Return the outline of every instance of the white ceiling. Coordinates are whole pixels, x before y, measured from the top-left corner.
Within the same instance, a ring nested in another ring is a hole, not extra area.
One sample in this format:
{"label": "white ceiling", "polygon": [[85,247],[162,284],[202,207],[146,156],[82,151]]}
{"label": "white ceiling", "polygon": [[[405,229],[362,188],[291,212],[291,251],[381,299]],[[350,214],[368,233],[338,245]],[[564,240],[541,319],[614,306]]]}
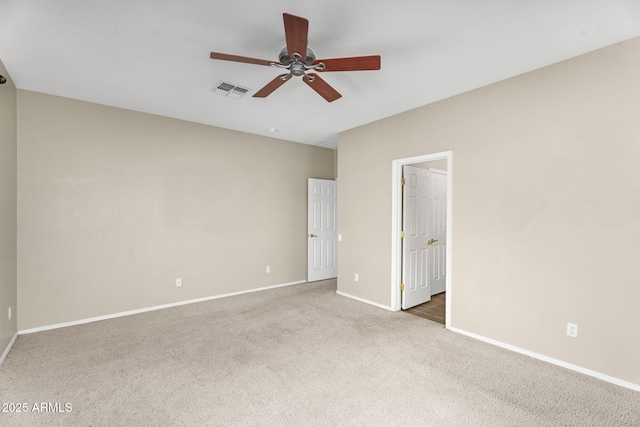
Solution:
{"label": "white ceiling", "polygon": [[[0,57],[18,88],[47,93],[309,144],[335,141],[339,132],[566,59],[605,46],[640,35],[640,0],[325,0],[308,1],[298,0],[0,0]],[[329,104],[298,78],[288,82],[264,100],[250,96],[282,71],[258,65],[211,60],[210,50],[276,61],[284,44],[283,11],[309,19],[309,44],[319,58],[381,54],[381,71],[338,72],[321,74],[343,97]],[[223,81],[253,89],[244,99],[233,99],[212,93],[211,89]]]}

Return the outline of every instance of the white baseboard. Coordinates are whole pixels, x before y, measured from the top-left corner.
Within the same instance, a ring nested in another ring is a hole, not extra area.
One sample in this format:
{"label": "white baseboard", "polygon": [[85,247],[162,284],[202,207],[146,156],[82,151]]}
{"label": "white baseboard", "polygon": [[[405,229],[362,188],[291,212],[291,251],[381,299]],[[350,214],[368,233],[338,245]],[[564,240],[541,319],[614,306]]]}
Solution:
{"label": "white baseboard", "polygon": [[479,335],[455,328],[449,330],[499,347],[512,351],[529,356],[536,359],[540,360],[569,369],[592,377],[636,391],[640,391],[640,385],[636,384],[614,377],[595,371],[575,365],[556,359],[540,354],[498,341]]}
{"label": "white baseboard", "polygon": [[336,291],[337,294],[341,296],[349,298],[371,305],[387,310],[392,311],[394,311],[391,307],[387,306],[377,303],[355,296],[354,296],[340,291]]}
{"label": "white baseboard", "polygon": [[308,281],[305,280],[286,283],[241,291],[201,298],[155,306],[139,309],[105,315],[68,322],[27,329],[18,331],[19,335],[27,334],[66,327],[94,322],[143,313],[158,310],[184,305],[212,300],[261,291],[305,283]]}
{"label": "white baseboard", "polygon": [[16,332],[10,341],[8,345],[0,358],[0,366],[2,365],[5,359],[9,353],[18,336],[18,332]]}

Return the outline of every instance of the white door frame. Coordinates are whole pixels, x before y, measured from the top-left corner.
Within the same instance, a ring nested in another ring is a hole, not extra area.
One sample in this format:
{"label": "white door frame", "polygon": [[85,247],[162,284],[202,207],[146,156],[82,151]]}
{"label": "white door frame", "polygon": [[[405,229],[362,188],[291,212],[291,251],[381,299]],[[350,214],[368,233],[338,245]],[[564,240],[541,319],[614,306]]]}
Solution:
{"label": "white door frame", "polygon": [[437,153],[393,160],[392,165],[392,224],[391,297],[391,309],[398,312],[401,308],[401,293],[400,288],[402,268],[402,260],[400,232],[402,231],[402,192],[400,182],[402,175],[402,166],[436,160],[447,160],[447,180],[448,194],[447,203],[446,274],[446,313],[445,326],[447,330],[451,328],[452,277],[451,273],[452,251],[452,178],[453,174],[452,167],[452,151]]}

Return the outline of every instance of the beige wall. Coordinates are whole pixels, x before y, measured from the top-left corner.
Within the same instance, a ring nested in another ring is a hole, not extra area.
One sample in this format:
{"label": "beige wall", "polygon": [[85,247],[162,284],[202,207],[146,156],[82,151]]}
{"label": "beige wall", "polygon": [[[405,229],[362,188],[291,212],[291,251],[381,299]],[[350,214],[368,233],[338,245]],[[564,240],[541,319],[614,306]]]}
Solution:
{"label": "beige wall", "polygon": [[[7,78],[7,82],[0,86],[0,357],[16,332],[17,286],[16,257],[16,175],[17,162],[16,151],[17,136],[16,117],[16,88],[2,62],[0,60],[0,74]],[[8,307],[12,308],[12,320],[8,319]]]}
{"label": "beige wall", "polygon": [[[19,330],[27,329],[186,300],[298,281],[306,279],[307,178],[334,178],[334,151],[27,91],[18,90],[18,236]],[[183,287],[174,286],[177,277],[182,277]],[[264,273],[266,265],[271,266],[271,274]]]}
{"label": "beige wall", "polygon": [[[453,150],[452,319],[453,327],[640,385],[640,343],[638,339],[640,288],[638,261],[640,244],[640,39],[635,39],[340,134],[339,190],[339,232],[344,236],[339,248],[338,290],[389,307],[391,272],[391,160]],[[566,337],[566,322],[579,324],[579,338]],[[357,271],[360,281],[352,281]]]}

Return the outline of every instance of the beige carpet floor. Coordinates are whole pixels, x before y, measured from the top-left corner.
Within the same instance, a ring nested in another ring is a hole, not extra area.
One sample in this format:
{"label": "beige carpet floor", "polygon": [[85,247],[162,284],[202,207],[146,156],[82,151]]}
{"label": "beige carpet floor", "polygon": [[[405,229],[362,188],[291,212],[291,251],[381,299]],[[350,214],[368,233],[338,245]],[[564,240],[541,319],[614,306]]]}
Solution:
{"label": "beige carpet floor", "polygon": [[[519,426],[640,426],[640,393],[617,386],[447,331],[440,324],[402,312],[393,313],[336,295],[335,280],[276,289],[55,330],[20,336],[0,369],[0,402],[28,405],[27,413],[0,412],[0,426]],[[33,411],[33,405],[42,403],[53,412]]]}

